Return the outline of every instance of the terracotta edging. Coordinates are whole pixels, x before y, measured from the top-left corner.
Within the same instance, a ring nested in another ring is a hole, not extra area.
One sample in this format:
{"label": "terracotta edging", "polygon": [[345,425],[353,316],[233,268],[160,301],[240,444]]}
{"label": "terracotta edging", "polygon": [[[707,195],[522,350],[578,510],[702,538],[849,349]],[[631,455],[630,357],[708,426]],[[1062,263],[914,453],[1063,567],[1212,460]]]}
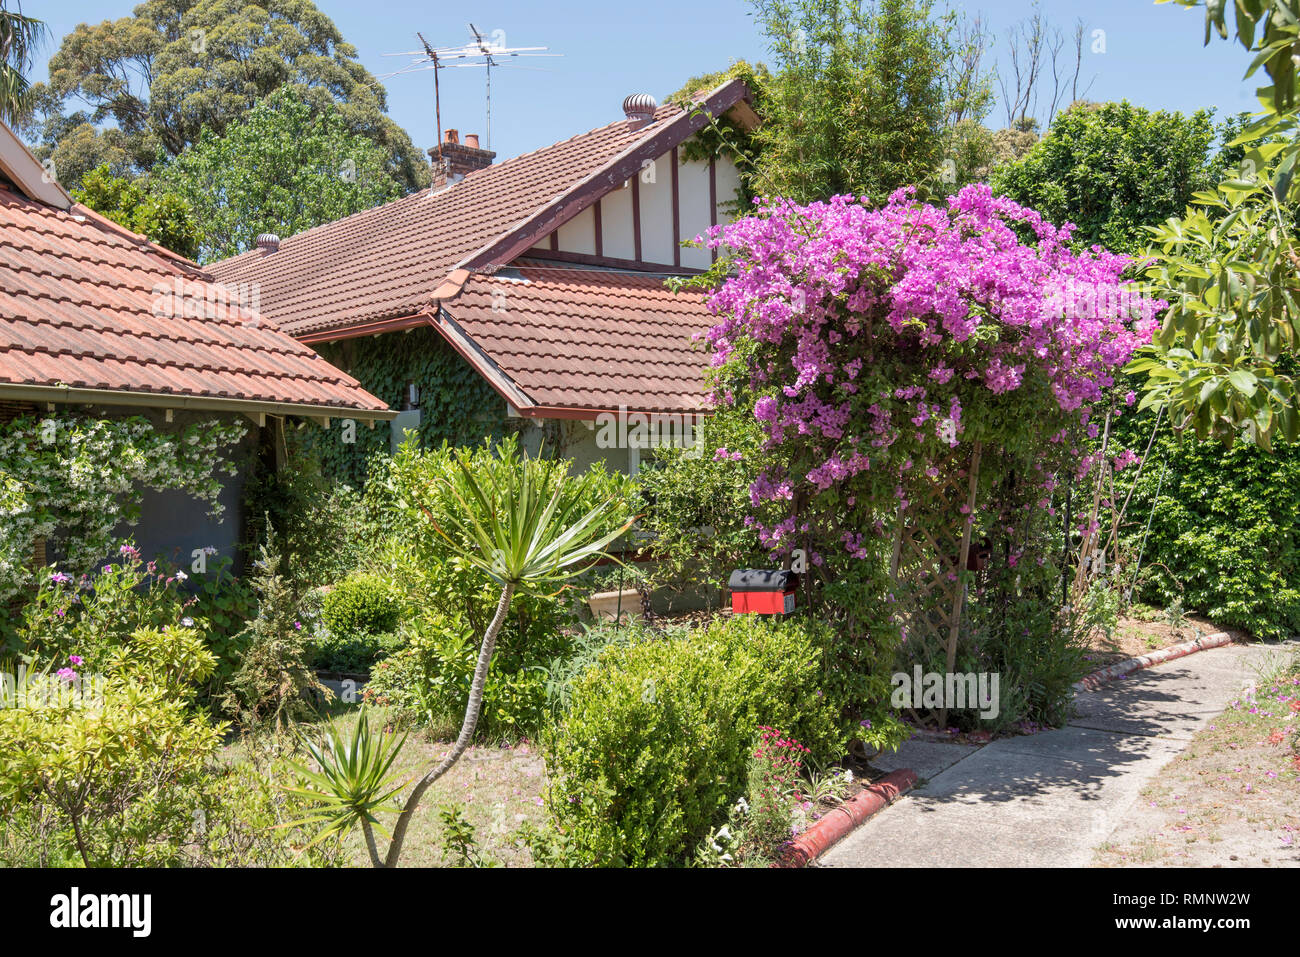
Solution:
{"label": "terracotta edging", "polygon": [[1133,672],[1142,669],[1180,658],[1193,653],[1223,646],[1231,643],[1232,639],[1226,632],[1219,632],[1175,645],[1144,655],[1125,660],[1092,673],[1072,685],[1075,693],[1093,690],[1105,683]]}
{"label": "terracotta edging", "polygon": [[900,769],[889,773],[854,797],[829,810],[825,815],[787,845],[779,862],[774,866],[790,868],[804,867],[814,861],[877,812],[893,803],[916,784],[917,774],[911,769]]}

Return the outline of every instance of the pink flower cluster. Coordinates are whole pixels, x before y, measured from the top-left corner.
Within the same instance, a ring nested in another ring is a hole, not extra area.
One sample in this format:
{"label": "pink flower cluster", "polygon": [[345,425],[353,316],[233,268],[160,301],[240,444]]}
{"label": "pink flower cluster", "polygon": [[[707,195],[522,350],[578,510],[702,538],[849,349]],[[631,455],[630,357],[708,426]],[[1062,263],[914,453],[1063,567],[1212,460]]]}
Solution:
{"label": "pink flower cluster", "polygon": [[[755,344],[744,369],[758,398],[752,409],[771,450],[793,441],[809,451],[798,472],[768,471],[750,490],[754,503],[792,498],[792,487],[807,482],[814,494],[836,484],[918,450],[935,461],[963,441],[963,401],[1035,389],[1025,400],[1052,402],[1060,413],[1084,416],[1136,350],[1149,342],[1165,303],[1141,295],[1122,277],[1131,260],[1096,247],[1079,253],[1067,246],[1072,226],[1054,227],[1035,212],[994,194],[987,185],[972,185],[938,207],[917,202],[911,189],[897,192],[883,208],[872,208],[847,195],[803,207],[780,199],[758,202],[754,215],[710,230],[710,245],[732,250],[737,272],[715,292],[709,303],[719,322],[706,334],[715,367],[725,365],[744,340]],[[875,356],[906,357],[912,365],[882,386]],[[736,400],[725,390],[713,399],[725,405]]]}

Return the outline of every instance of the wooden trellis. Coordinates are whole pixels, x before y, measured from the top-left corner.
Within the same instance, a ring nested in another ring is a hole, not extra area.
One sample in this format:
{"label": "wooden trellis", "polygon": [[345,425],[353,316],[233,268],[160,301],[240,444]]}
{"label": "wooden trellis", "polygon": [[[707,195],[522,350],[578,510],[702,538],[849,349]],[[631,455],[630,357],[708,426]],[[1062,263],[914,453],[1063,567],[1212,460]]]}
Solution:
{"label": "wooden trellis", "polygon": [[[931,661],[942,649],[949,674],[954,667],[967,589],[961,574],[969,565],[981,452],[979,442],[971,448],[968,460],[964,453],[954,454],[947,462],[935,463],[940,475],[931,482],[918,482],[909,490],[912,498],[906,511],[900,508],[895,528],[890,572],[898,605],[900,623],[905,630],[907,657],[914,661]],[[940,726],[946,725],[946,709],[938,714]]]}

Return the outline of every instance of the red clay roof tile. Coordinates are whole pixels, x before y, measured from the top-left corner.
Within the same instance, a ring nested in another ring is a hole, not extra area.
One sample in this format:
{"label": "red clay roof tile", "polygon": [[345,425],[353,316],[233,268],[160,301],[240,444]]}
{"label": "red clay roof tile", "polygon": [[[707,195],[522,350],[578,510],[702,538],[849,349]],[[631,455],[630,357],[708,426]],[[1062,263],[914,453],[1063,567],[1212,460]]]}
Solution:
{"label": "red clay roof tile", "polygon": [[690,290],[675,293],[664,286],[664,275],[527,265],[492,276],[473,275],[457,298],[443,303],[444,310],[487,356],[540,409],[602,411],[626,406],[630,412],[693,412],[705,410],[704,370],[708,363],[707,352],[692,339],[713,323],[702,292]]}
{"label": "red clay roof tile", "polygon": [[[358,383],[253,311],[206,298],[218,291],[208,276],[168,253],[104,223],[99,217],[77,206],[66,212],[0,188],[0,394],[6,386],[52,386],[316,407],[352,413],[388,412],[386,405],[362,389]],[[186,294],[198,293],[203,316],[155,314],[159,289],[173,290],[179,278]]]}
{"label": "red clay roof tile", "polygon": [[660,107],[653,125],[633,132],[623,120],[470,173],[462,181],[439,190],[426,190],[283,239],[274,254],[255,249],[206,267],[220,281],[258,283],[263,308],[292,335],[301,336],[419,313],[435,299],[435,292],[458,264],[511,232],[532,215],[641,142],[668,120],[683,114],[677,106]]}

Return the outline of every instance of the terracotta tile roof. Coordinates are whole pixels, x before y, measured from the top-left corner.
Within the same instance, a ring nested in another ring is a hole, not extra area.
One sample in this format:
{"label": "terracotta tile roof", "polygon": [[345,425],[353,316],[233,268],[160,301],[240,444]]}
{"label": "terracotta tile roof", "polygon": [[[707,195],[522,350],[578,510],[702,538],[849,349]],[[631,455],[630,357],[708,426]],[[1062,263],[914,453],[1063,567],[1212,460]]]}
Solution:
{"label": "terracotta tile roof", "polygon": [[471,275],[457,298],[442,302],[455,327],[443,327],[454,346],[457,326],[484,355],[466,355],[492,381],[485,363],[504,373],[538,412],[545,410],[617,410],[621,404],[633,412],[705,411],[704,371],[708,354],[691,339],[714,323],[700,291],[668,291],[660,274],[527,265],[492,275]]}
{"label": "terracotta tile roof", "polygon": [[153,394],[185,398],[181,405],[242,408],[239,399],[269,405],[337,409],[366,417],[391,417],[384,403],[263,317],[236,306],[204,302],[205,319],[156,313],[157,287],[173,289],[180,280],[185,296],[209,297],[213,290],[207,276],[192,265],[76,205],[65,211],[0,188],[0,395],[17,393],[20,387],[49,387]]}
{"label": "terracotta tile roof", "polygon": [[[507,263],[515,257],[501,253],[510,237],[534,219],[547,225],[588,203],[564,202],[582,188],[601,191],[621,185],[629,153],[649,148],[668,131],[677,130],[682,139],[705,122],[673,105],[659,107],[652,124],[632,132],[625,119],[469,174],[460,182],[437,191],[427,190],[281,240],[278,251],[267,254],[258,248],[207,267],[219,280],[258,283],[263,308],[294,336],[320,338],[323,332],[414,315],[429,307],[442,280],[458,265],[476,268]],[[743,84],[734,80],[712,92],[706,104],[721,112],[734,106],[748,93]],[[639,169],[639,157],[628,170]]]}

